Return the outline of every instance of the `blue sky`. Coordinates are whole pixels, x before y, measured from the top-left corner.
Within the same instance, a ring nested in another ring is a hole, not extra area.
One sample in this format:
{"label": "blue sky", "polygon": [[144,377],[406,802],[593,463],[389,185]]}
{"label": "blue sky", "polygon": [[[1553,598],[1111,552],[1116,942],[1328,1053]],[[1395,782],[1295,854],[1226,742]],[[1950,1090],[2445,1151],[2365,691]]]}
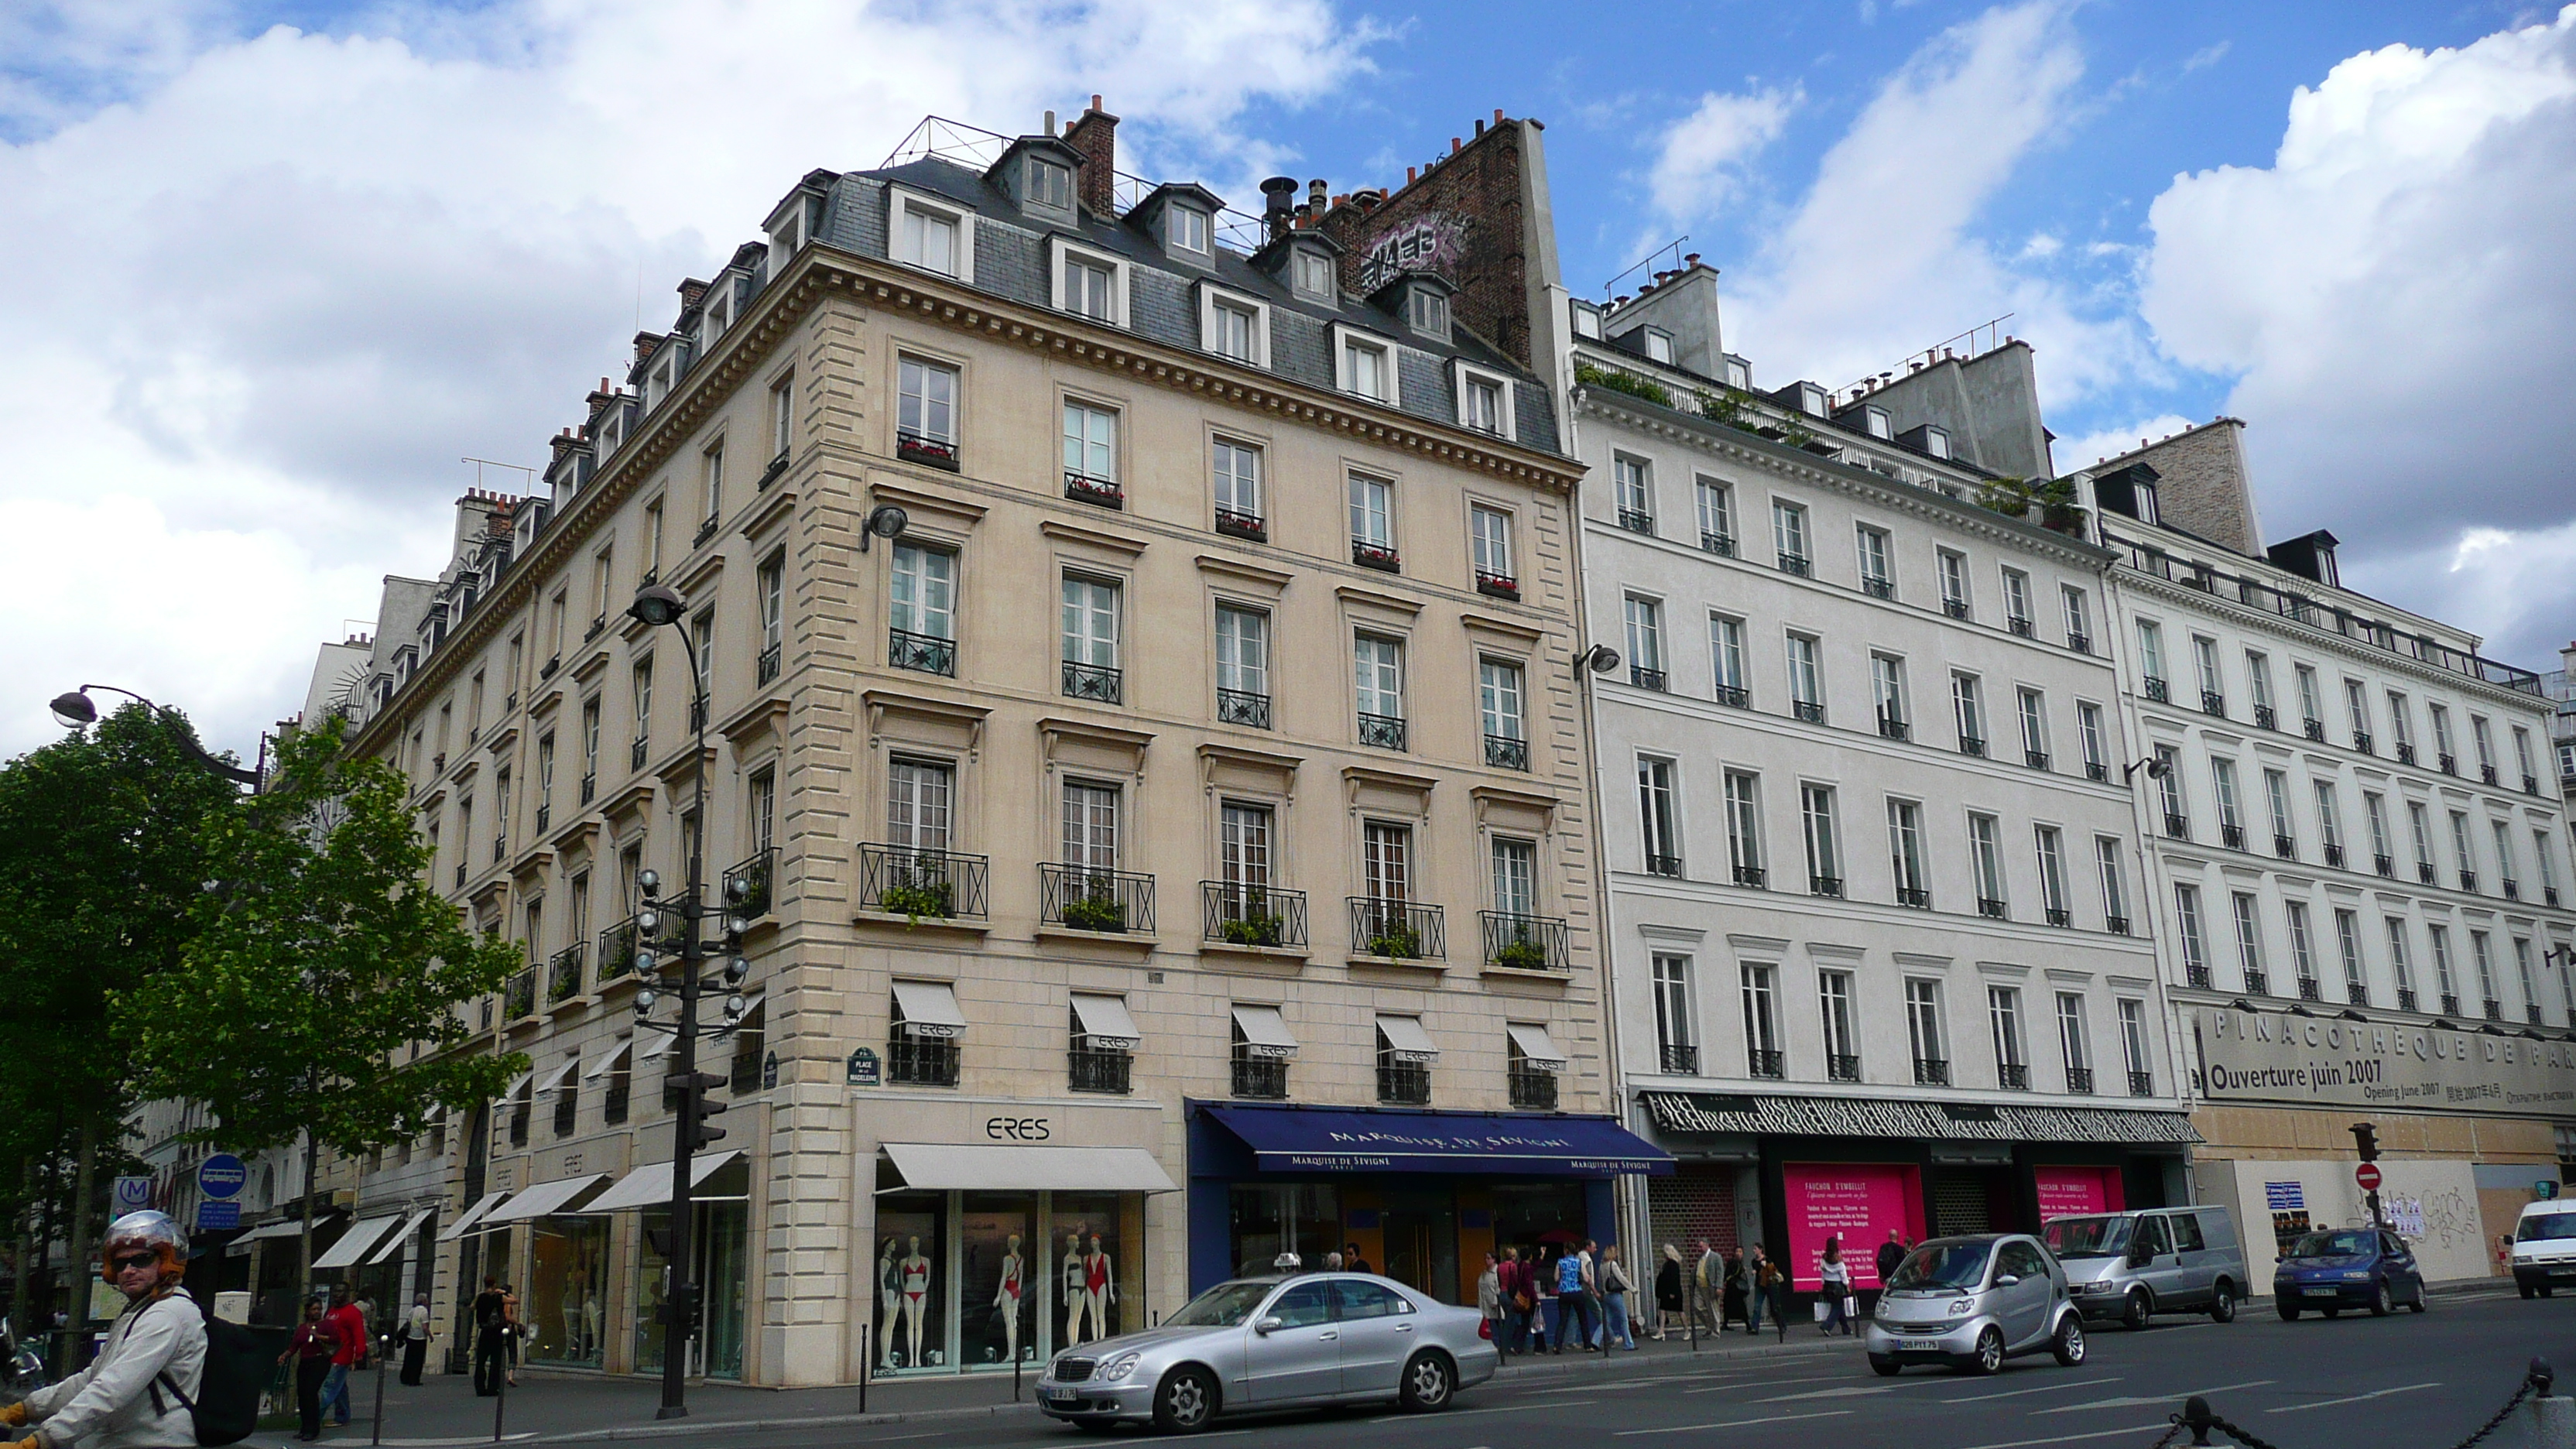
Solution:
{"label": "blue sky", "polygon": [[831,6],[660,0],[487,0],[487,4],[239,5],[220,0],[23,0],[0,15],[0,263],[26,280],[0,360],[2,672],[39,683],[0,705],[0,751],[49,738],[42,697],[95,678],[189,704],[232,746],[299,705],[316,643],[365,622],[384,574],[437,568],[470,456],[533,462],[635,329],[669,321],[672,285],[721,259],[804,170],[873,166],[925,111],[1012,132],[1105,93],[1129,170],[1205,180],[1244,206],[1274,170],[1351,187],[1389,184],[1496,108],[1543,120],[1567,280],[1587,291],[1678,233],[1725,274],[1728,339],[1769,386],[1802,376],[1839,385],[2004,312],[2035,346],[2061,470],[2227,410],[2244,418],[2267,535],[2334,528],[2356,586],[2490,635],[2492,654],[2544,668],[2576,630],[2576,268],[2576,12],[2490,4],[1856,0],[1675,6],[1396,5],[1307,0],[987,0]]}

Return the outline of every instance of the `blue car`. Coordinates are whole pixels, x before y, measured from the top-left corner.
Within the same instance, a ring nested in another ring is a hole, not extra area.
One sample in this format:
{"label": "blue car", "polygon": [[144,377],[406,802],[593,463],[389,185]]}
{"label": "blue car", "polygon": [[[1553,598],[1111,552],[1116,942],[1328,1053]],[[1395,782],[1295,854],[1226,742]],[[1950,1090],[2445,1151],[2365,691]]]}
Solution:
{"label": "blue car", "polygon": [[2338,1229],[2306,1233],[2281,1253],[2273,1280],[2277,1311],[2283,1320],[2294,1320],[2310,1308],[2331,1319],[2345,1308],[2366,1309],[2375,1316],[2387,1316],[2400,1302],[2416,1313],[2426,1312],[2425,1284],[2413,1255],[2395,1234],[2367,1229]]}

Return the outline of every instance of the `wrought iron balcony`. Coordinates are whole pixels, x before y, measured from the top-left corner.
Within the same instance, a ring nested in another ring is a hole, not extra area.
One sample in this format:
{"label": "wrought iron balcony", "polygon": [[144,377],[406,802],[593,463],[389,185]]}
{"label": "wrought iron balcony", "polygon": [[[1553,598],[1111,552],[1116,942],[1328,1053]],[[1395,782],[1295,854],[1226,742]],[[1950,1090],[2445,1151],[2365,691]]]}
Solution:
{"label": "wrought iron balcony", "polygon": [[1363,712],[1357,715],[1359,743],[1366,746],[1396,751],[1407,749],[1407,726],[1404,718]]}
{"label": "wrought iron balcony", "polygon": [[2066,1089],[2069,1094],[2082,1095],[2091,1095],[2095,1092],[2094,1073],[2091,1068],[2070,1066],[2066,1070]]}
{"label": "wrought iron balcony", "polygon": [[2009,919],[2009,909],[2006,901],[1999,899],[1980,896],[1978,900],[1978,911],[1981,916],[1996,919]]}
{"label": "wrought iron balcony", "polygon": [[2277,858],[2296,860],[2298,851],[2295,838],[2289,835],[2276,833],[2272,839]]}
{"label": "wrought iron balcony", "polygon": [[1861,581],[1863,591],[1873,597],[1885,600],[1893,599],[1895,591],[1893,581],[1889,578],[1877,576],[1864,576]]}
{"label": "wrought iron balcony", "polygon": [[2395,755],[2399,763],[2412,766],[2417,763],[2417,749],[2412,743],[2400,741],[2395,746]]}
{"label": "wrought iron balcony", "polygon": [[2062,907],[2045,907],[2043,913],[2045,923],[2051,926],[2062,927],[2071,927],[2072,921],[2071,909]]}
{"label": "wrought iron balcony", "polygon": [[2366,754],[2375,754],[2373,737],[2369,732],[2357,730],[2353,732],[2353,748],[2358,752]]}
{"label": "wrought iron balcony", "polygon": [[2246,838],[2244,829],[2241,825],[2222,823],[2220,828],[2223,847],[2240,851],[2246,848]]}
{"label": "wrought iron balcony", "polygon": [[2457,763],[2456,756],[2450,753],[2440,753],[2437,758],[2437,765],[2440,772],[2449,775],[2457,775]]}
{"label": "wrought iron balcony", "polygon": [[2300,977],[2296,983],[2298,998],[2303,1001],[2312,1002],[2319,1002],[2323,1001],[2321,983],[2313,977]]}
{"label": "wrought iron balcony", "polygon": [[1842,878],[1838,876],[1818,875],[1810,874],[1810,892],[1813,896],[1839,899],[1843,896],[1844,883]]}
{"label": "wrought iron balcony", "polygon": [[1793,716],[1802,722],[1821,723],[1825,721],[1825,706],[1821,701],[1793,700]]}
{"label": "wrought iron balcony", "polygon": [[2090,637],[2084,633],[2070,632],[2066,639],[2066,645],[2074,653],[2090,655]]}
{"label": "wrought iron balcony", "polygon": [[2225,699],[2223,694],[2215,691],[2203,690],[2201,694],[2201,707],[2204,714],[2223,718],[2226,713]]}
{"label": "wrought iron balcony", "polygon": [[1214,528],[1216,532],[1240,539],[1258,543],[1267,542],[1266,522],[1260,515],[1218,507],[1214,513]]}
{"label": "wrought iron balcony", "polygon": [[1854,1083],[1861,1080],[1861,1065],[1859,1056],[1855,1054],[1828,1054],[1826,1060],[1828,1080],[1836,1082]]}
{"label": "wrought iron balcony", "polygon": [[2347,978],[2347,999],[2350,1004],[2356,1006],[2368,1006],[2371,1000],[2369,988],[2365,980],[2357,978]]}
{"label": "wrought iron balcony", "polygon": [[693,537],[691,546],[693,550],[704,546],[717,534],[721,526],[720,517],[710,516],[702,520]]}
{"label": "wrought iron balcony", "polygon": [[1380,1103],[1394,1105],[1427,1105],[1431,1099],[1429,1066],[1422,1063],[1381,1060],[1377,1068],[1377,1096]]}
{"label": "wrought iron balcony", "polygon": [[1896,904],[1919,909],[1930,909],[1932,904],[1931,894],[1928,888],[1900,886],[1895,890]]}
{"label": "wrought iron balcony", "polygon": [[1399,900],[1363,896],[1347,898],[1352,954],[1396,960],[1445,960],[1445,919],[1442,907]]}
{"label": "wrought iron balcony", "polygon": [[2277,713],[2271,705],[2258,704],[2253,707],[2253,718],[2257,727],[2266,730],[2277,730]]}
{"label": "wrought iron balcony", "polygon": [[588,942],[577,942],[554,953],[549,959],[547,971],[547,1001],[549,1006],[560,1004],[580,995],[584,984],[584,971]]}
{"label": "wrought iron balcony", "polygon": [[1511,1106],[1518,1109],[1554,1111],[1558,1104],[1558,1080],[1554,1072],[1525,1068],[1507,1069],[1507,1087]]}
{"label": "wrought iron balcony", "polygon": [[776,681],[780,674],[782,659],[782,645],[772,644],[763,649],[757,658],[757,684],[765,686]]}
{"label": "wrought iron balcony", "polygon": [[1560,973],[1570,971],[1567,922],[1560,918],[1491,911],[1479,912],[1485,964],[1517,971]]}
{"label": "wrought iron balcony", "polygon": [[1266,730],[1272,728],[1272,700],[1270,694],[1220,688],[1216,694],[1218,719],[1222,723]]}
{"label": "wrought iron balcony", "polygon": [[2170,838],[2187,841],[2192,837],[2188,818],[2182,814],[2167,812],[2164,816],[2165,834]]}
{"label": "wrought iron balcony", "polygon": [[1231,1062],[1230,1095],[1241,1098],[1279,1100],[1288,1097],[1288,1060],[1238,1055]]}
{"label": "wrought iron balcony", "polygon": [[2458,872],[2459,889],[2464,892],[2473,893],[2477,890],[2477,876],[2474,871],[2463,869]]}
{"label": "wrought iron balcony", "polygon": [[1732,536],[1703,530],[1700,535],[1700,546],[1703,550],[1719,556],[1732,558],[1736,556],[1736,544]]}
{"label": "wrought iron balcony", "polygon": [[954,640],[900,629],[889,629],[889,667],[953,677],[956,672],[956,646]]}
{"label": "wrought iron balcony", "polygon": [[2455,1017],[2461,1015],[2460,1006],[2460,999],[2456,993],[2446,991],[2439,994],[2441,1015]]}
{"label": "wrought iron balcony", "polygon": [[2497,1021],[2503,1018],[2502,1002],[2495,998],[2485,998],[2482,1003],[2484,1018],[2490,1021]]}
{"label": "wrought iron balcony", "polygon": [[2105,929],[2110,934],[2126,936],[2130,933],[2131,922],[2125,915],[2108,915],[2105,921]]}
{"label": "wrought iron balcony", "polygon": [[1149,934],[1154,931],[1155,877],[1147,874],[1041,862],[1041,920],[1047,924],[1088,931]]}
{"label": "wrought iron balcony", "polygon": [[1630,668],[1631,683],[1637,687],[1662,692],[1666,690],[1667,682],[1666,671],[1632,664]]}
{"label": "wrought iron balcony", "polygon": [[1400,554],[1391,546],[1353,539],[1351,543],[1351,554],[1354,564],[1387,572],[1401,572]]}
{"label": "wrought iron balcony", "polygon": [[721,880],[719,900],[727,914],[755,921],[772,913],[774,909],[774,882],[779,851],[774,846],[757,851],[726,869]]}
{"label": "wrought iron balcony", "polygon": [[1490,734],[1484,736],[1486,763],[1489,767],[1525,771],[1529,769],[1529,748],[1526,740]]}
{"label": "wrought iron balcony", "polygon": [[1959,752],[1964,755],[1981,758],[1986,755],[1986,742],[1983,737],[1972,735],[1961,735],[1958,741]]}
{"label": "wrought iron balcony", "polygon": [[2322,846],[2325,863],[2330,867],[2343,868],[2345,861],[2344,849],[2340,844],[2329,842]]}
{"label": "wrought iron balcony", "polygon": [[1131,1090],[1133,1053],[1122,1049],[1106,1049],[1076,1045],[1068,1050],[1068,1088],[1075,1092],[1114,1094],[1128,1094]]}
{"label": "wrought iron balcony", "polygon": [[1478,570],[1475,575],[1477,592],[1484,595],[1517,602],[1521,597],[1521,589],[1515,577]]}
{"label": "wrought iron balcony", "polygon": [[1803,555],[1783,553],[1777,556],[1776,564],[1780,571],[1801,577],[1808,577],[1811,571],[1810,561]]}
{"label": "wrought iron balcony", "polygon": [[1274,948],[1304,948],[1309,944],[1306,893],[1240,883],[1202,880],[1203,940],[1239,946]]}
{"label": "wrought iron balcony", "polygon": [[1999,1084],[2002,1088],[2014,1090],[2028,1090],[2030,1085],[2028,1065],[2017,1063],[1998,1063]]}
{"label": "wrought iron balcony", "polygon": [[532,964],[529,968],[511,977],[505,989],[504,1019],[512,1022],[535,1015],[537,996],[537,970]]}
{"label": "wrought iron balcony", "polygon": [[1765,1079],[1783,1079],[1785,1075],[1785,1054],[1778,1049],[1749,1048],[1747,1053],[1748,1063],[1748,1076]]}
{"label": "wrought iron balcony", "polygon": [[2186,984],[2194,988],[2207,989],[2212,988],[2213,982],[2211,970],[2205,962],[2190,962],[2185,965]]}
{"label": "wrought iron balcony", "polygon": [[2146,1097],[2154,1095],[2153,1077],[2151,1072],[2143,1071],[2129,1071],[2127,1075],[2130,1095],[2134,1097]]}
{"label": "wrought iron balcony", "polygon": [[2498,786],[2500,782],[2499,772],[2493,764],[2482,763],[2480,767],[2481,778],[2483,783],[2489,786]]}
{"label": "wrought iron balcony", "polygon": [[1970,615],[1970,606],[1966,600],[1958,598],[1943,598],[1943,611],[1950,618],[1957,620],[1967,620]]}
{"label": "wrought iron balcony", "polygon": [[1694,1044],[1665,1042],[1659,1045],[1659,1066],[1663,1073],[1681,1075],[1697,1075],[1699,1071],[1699,1048]]}
{"label": "wrought iron balcony", "polygon": [[2010,616],[2007,621],[2008,629],[2012,634],[2026,638],[2035,637],[2035,624],[2030,618],[2018,616]]}
{"label": "wrought iron balcony", "polygon": [[2525,793],[2536,794],[2540,793],[2538,778],[2534,775],[2526,773],[2522,777],[2522,786]]}
{"label": "wrought iron balcony", "polygon": [[1749,689],[1739,685],[1720,684],[1715,687],[1714,695],[1715,701],[1722,705],[1739,709],[1750,708]]}
{"label": "wrought iron balcony", "polygon": [[2095,782],[2108,782],[2108,767],[2107,762],[2088,760],[2085,765],[2085,773],[2087,778]]}
{"label": "wrought iron balcony", "polygon": [[2544,904],[2556,908],[2560,903],[2560,893],[2558,887],[2554,886],[2544,886]]}
{"label": "wrought iron balcony", "polygon": [[2500,880],[2500,889],[2507,900],[2519,900],[2518,882],[2510,878]]}
{"label": "wrought iron balcony", "polygon": [[1617,510],[1617,523],[1621,529],[1650,537],[1655,534],[1654,518],[1650,513],[1623,507]]}
{"label": "wrought iron balcony", "polygon": [[2322,720],[2314,718],[2305,718],[2303,722],[2303,731],[2306,738],[2313,742],[2325,743],[2325,727]]}
{"label": "wrought iron balcony", "polygon": [[1680,878],[1684,874],[1681,857],[1648,853],[1645,858],[1646,873],[1669,878]]}
{"label": "wrought iron balcony", "polygon": [[2395,874],[2393,857],[2385,854],[2374,854],[2374,869],[2378,875],[2388,878],[2394,878]]}
{"label": "wrought iron balcony", "polygon": [[597,638],[606,628],[607,617],[604,613],[594,617],[585,630],[584,639],[585,644]]}
{"label": "wrought iron balcony", "polygon": [[1114,705],[1121,702],[1123,683],[1123,671],[1116,667],[1065,661],[1061,664],[1061,692],[1065,697]]}
{"label": "wrought iron balcony", "polygon": [[2525,1010],[2526,1018],[2528,1023],[2535,1026],[2543,1024],[2542,1007],[2536,1002],[2527,1002]]}
{"label": "wrought iron balcony", "polygon": [[2265,970],[2255,967],[2248,967],[2243,970],[2244,989],[2248,994],[2258,996],[2268,995],[2268,974]]}
{"label": "wrought iron balcony", "polygon": [[2418,995],[2413,987],[2398,987],[2396,991],[2397,1008],[2403,1011],[2412,1012],[2419,1010]]}
{"label": "wrought iron balcony", "polygon": [[1892,740],[1905,741],[1910,737],[1910,727],[1905,720],[1881,712],[1878,717],[1878,731],[1884,737]]}
{"label": "wrought iron balcony", "polygon": [[989,860],[983,856],[864,842],[860,847],[862,874],[859,908],[918,919],[983,919],[987,914]]}
{"label": "wrought iron balcony", "polygon": [[953,472],[959,471],[960,463],[957,447],[953,441],[901,430],[897,433],[897,452],[900,459]]}
{"label": "wrought iron balcony", "polygon": [[1123,489],[1115,480],[1095,477],[1075,471],[1065,471],[1064,476],[1064,496],[1068,499],[1110,509],[1123,509],[1124,499]]}
{"label": "wrought iron balcony", "polygon": [[2438,874],[2436,866],[2429,860],[2418,861],[2417,869],[2420,883],[2429,885],[2436,884]]}
{"label": "wrought iron balcony", "polygon": [[1732,868],[1732,880],[1735,885],[1757,889],[1767,889],[1767,872],[1763,867],[1747,865],[1737,865]]}
{"label": "wrought iron balcony", "polygon": [[2039,770],[2047,770],[2050,766],[2050,755],[2044,751],[2025,749],[2025,763],[2027,767]]}
{"label": "wrought iron balcony", "polygon": [[1944,1058],[1916,1056],[1913,1060],[1915,1084],[1925,1086],[1946,1086],[1951,1083],[1950,1062]]}

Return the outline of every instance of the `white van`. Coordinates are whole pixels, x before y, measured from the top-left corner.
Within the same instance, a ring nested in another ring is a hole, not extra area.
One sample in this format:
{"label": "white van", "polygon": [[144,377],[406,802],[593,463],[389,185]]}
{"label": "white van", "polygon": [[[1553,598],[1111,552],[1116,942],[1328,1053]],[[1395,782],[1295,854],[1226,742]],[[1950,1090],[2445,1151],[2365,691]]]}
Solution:
{"label": "white van", "polygon": [[2118,1320],[2131,1329],[2142,1329],[2157,1312],[2204,1312],[2219,1323],[2231,1322],[2249,1281],[2231,1210],[2216,1204],[2059,1217],[2046,1221],[2041,1235],[2065,1269],[2072,1297],[2087,1320]]}
{"label": "white van", "polygon": [[2519,1217],[2512,1250],[2512,1270],[2520,1296],[2526,1299],[2551,1296],[2553,1285],[2576,1286],[2576,1201],[2553,1199],[2526,1204]]}

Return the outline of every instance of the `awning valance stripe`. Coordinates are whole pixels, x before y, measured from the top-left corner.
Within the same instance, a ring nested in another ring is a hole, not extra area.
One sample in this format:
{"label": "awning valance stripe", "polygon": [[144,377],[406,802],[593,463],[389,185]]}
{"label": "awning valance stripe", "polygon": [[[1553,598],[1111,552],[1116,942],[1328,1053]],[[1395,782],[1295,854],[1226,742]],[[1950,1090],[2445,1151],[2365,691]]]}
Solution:
{"label": "awning valance stripe", "polygon": [[2203,1140],[2180,1112],[1925,1102],[1920,1101],[1646,1092],[1641,1099],[1659,1132],[1685,1136],[1730,1135],[1848,1136],[1945,1140],[2126,1143],[2137,1145],[2189,1145]]}

